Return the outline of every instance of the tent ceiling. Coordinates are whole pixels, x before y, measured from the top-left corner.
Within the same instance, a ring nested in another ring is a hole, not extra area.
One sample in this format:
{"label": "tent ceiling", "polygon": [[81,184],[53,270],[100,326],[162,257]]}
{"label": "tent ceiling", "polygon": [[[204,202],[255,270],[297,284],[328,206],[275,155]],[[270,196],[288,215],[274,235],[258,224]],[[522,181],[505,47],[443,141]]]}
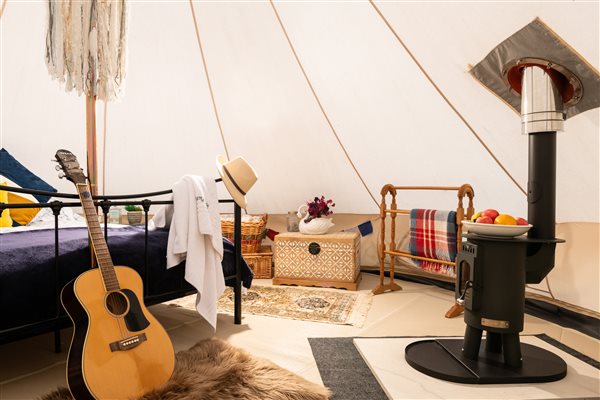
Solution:
{"label": "tent ceiling", "polygon": [[[524,216],[527,202],[522,191],[527,181],[527,138],[520,135],[519,117],[469,75],[467,65],[477,63],[497,44],[538,16],[598,69],[598,3],[516,3],[506,4],[458,3],[376,3],[385,17],[433,80],[518,184],[514,183],[436,91],[369,3],[276,3],[276,7],[312,86],[356,169],[350,164],[313,96],[269,3],[196,3],[195,7],[201,39],[227,146],[231,156],[243,155],[258,171],[260,180],[249,194],[249,212],[287,212],[313,196],[323,194],[336,200],[338,212],[373,213],[379,212],[367,189],[378,199],[382,184],[459,185],[468,181],[476,189],[476,207],[492,207]],[[167,188],[184,173],[216,175],[214,156],[225,152],[215,117],[188,2],[132,2],[130,18],[127,81],[122,102],[108,104],[107,185],[110,192],[119,193]],[[2,18],[2,144],[55,186],[55,178],[48,162],[48,149],[64,147],[84,155],[84,108],[82,99],[63,93],[47,75],[43,60],[45,13],[44,4],[12,2]],[[558,140],[557,221],[599,221],[598,109],[568,119]],[[406,207],[440,207],[440,199],[414,194]],[[44,144],[31,149],[32,140]]]}

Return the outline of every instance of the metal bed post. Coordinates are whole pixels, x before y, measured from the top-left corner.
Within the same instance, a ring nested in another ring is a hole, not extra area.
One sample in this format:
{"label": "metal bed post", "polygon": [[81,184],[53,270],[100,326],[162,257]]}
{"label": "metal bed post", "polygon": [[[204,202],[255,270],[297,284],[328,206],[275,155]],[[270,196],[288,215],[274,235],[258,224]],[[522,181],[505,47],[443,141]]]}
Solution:
{"label": "metal bed post", "polygon": [[143,282],[144,288],[144,293],[148,293],[149,289],[149,283],[150,275],[148,267],[148,213],[152,202],[148,198],[141,201],[144,212],[144,234],[145,232],[144,239],[144,270],[145,274]]}
{"label": "metal bed post", "polygon": [[99,200],[98,204],[101,208],[103,213],[104,231],[104,237],[106,242],[108,242],[108,215],[111,205],[111,201],[104,199],[100,201]]}
{"label": "metal bed post", "polygon": [[236,274],[234,292],[235,299],[234,300],[234,324],[241,324],[242,302],[242,288],[241,265],[241,207],[236,203],[234,203],[234,236],[235,258],[235,268]]}
{"label": "metal bed post", "polygon": [[[54,279],[56,298],[56,318],[59,317],[62,307],[60,297],[61,288],[59,284],[59,235],[58,231],[59,223],[59,217],[62,207],[61,203],[57,201],[53,201],[51,204],[51,208],[54,216],[54,232],[55,246],[54,253],[55,251],[54,260]],[[61,351],[60,329],[57,326],[54,330],[54,349],[55,353],[60,353]]]}

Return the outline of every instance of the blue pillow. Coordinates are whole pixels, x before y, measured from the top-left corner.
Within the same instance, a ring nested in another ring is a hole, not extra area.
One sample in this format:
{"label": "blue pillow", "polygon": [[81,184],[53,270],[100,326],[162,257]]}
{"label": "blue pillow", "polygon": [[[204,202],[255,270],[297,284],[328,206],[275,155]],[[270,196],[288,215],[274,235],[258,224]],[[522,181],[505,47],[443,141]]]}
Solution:
{"label": "blue pillow", "polygon": [[[0,151],[0,175],[4,176],[16,184],[23,188],[52,192],[56,192],[58,191],[29,170],[18,161],[3,148]],[[40,202],[47,202],[50,197],[43,195],[32,195]]]}

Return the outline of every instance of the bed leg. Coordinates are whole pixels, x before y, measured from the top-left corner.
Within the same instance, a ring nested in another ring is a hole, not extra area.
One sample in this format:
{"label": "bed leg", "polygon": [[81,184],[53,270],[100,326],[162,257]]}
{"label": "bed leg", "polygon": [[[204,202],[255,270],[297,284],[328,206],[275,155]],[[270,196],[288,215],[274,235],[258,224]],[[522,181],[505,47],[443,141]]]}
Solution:
{"label": "bed leg", "polygon": [[61,340],[60,331],[59,329],[55,329],[54,332],[54,349],[55,353],[60,353],[62,352],[61,345]]}
{"label": "bed leg", "polygon": [[237,202],[234,206],[234,235],[235,257],[235,264],[236,276],[234,290],[234,324],[241,325],[242,307],[242,287],[241,264],[242,255],[241,254],[241,209]]}
{"label": "bed leg", "polygon": [[234,324],[238,324],[237,325],[241,324],[241,302],[242,304],[241,287],[237,285],[234,289]]}

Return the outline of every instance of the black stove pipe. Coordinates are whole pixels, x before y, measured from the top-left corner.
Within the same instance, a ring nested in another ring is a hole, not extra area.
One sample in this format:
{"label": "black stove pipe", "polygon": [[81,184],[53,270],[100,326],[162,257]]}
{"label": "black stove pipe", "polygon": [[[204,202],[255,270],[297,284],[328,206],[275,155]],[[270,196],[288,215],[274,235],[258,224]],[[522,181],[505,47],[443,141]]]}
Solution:
{"label": "black stove pipe", "polygon": [[528,233],[528,239],[540,239],[540,243],[527,243],[526,279],[526,283],[539,283],[550,271],[554,267],[555,245],[553,241],[555,237],[556,183],[556,133],[563,129],[564,114],[563,109],[563,100],[551,76],[543,66],[532,65],[523,68],[522,73],[521,113],[522,117],[522,132],[529,135],[528,191],[527,195],[528,205],[528,222],[533,226]]}
{"label": "black stove pipe", "polygon": [[528,233],[528,238],[545,239],[555,239],[556,179],[556,132],[540,132],[529,135],[529,156],[528,189],[527,197],[528,203],[528,222],[533,226]]}
{"label": "black stove pipe", "polygon": [[[538,132],[529,135],[529,148],[528,203],[528,222],[533,225],[528,234],[529,239],[555,239],[556,172],[556,132]],[[540,243],[527,243],[527,258],[525,266],[526,276],[526,283],[540,283],[554,267],[556,242],[542,242]]]}

